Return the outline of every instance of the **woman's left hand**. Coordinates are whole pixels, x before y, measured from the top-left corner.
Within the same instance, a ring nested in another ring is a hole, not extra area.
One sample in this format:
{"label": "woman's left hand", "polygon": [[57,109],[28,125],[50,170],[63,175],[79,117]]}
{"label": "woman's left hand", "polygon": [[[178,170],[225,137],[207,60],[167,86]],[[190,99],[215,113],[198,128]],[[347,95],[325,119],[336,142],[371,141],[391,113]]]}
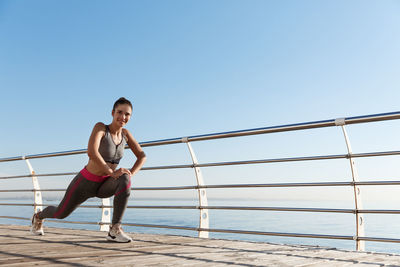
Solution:
{"label": "woman's left hand", "polygon": [[118,168],[120,169],[115,170],[110,176],[115,179],[117,179],[124,174],[128,174],[130,176],[132,175],[130,171],[128,169],[122,168]]}

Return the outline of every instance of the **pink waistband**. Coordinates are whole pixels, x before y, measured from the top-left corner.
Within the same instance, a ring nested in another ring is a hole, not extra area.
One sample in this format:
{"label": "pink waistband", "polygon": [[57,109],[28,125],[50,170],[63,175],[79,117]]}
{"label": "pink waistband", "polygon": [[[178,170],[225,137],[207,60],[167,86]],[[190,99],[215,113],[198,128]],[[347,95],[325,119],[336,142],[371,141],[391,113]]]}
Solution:
{"label": "pink waistband", "polygon": [[86,169],[86,167],[79,172],[83,175],[81,176],[83,176],[88,180],[96,182],[102,182],[110,176],[100,176],[93,174]]}

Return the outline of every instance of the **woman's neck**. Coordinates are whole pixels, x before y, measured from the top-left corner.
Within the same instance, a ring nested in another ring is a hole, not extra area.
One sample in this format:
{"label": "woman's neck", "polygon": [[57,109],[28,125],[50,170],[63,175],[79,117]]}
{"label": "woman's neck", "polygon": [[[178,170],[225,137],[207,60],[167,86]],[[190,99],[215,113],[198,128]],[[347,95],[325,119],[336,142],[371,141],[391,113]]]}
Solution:
{"label": "woman's neck", "polygon": [[120,127],[112,123],[109,125],[109,129],[112,134],[117,134],[121,133],[123,127]]}

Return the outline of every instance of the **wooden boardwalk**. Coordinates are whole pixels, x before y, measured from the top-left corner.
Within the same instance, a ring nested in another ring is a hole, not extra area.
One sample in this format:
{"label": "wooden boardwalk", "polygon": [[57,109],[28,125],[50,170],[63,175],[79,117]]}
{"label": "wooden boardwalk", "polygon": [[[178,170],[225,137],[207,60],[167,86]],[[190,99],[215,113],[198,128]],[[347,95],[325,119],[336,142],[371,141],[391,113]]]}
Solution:
{"label": "wooden boardwalk", "polygon": [[229,265],[236,266],[366,266],[400,266],[400,255],[357,252],[306,246],[293,246],[251,242],[210,239],[204,239],[167,235],[139,234],[131,234],[134,240],[132,243],[121,244],[106,242],[104,232],[55,228],[45,228],[45,236],[32,236],[29,232],[29,226],[0,225],[0,265],[11,266],[225,266]]}

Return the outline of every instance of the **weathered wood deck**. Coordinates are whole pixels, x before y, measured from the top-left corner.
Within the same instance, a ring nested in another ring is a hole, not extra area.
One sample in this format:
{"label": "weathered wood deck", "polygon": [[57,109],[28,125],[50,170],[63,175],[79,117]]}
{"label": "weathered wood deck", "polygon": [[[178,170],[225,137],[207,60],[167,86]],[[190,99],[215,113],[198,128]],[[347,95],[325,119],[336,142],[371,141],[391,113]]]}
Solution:
{"label": "weathered wood deck", "polygon": [[289,246],[264,243],[210,239],[203,239],[188,237],[165,235],[139,234],[132,234],[134,242],[123,244],[112,243],[106,241],[104,232],[55,228],[45,228],[45,236],[31,236],[27,226],[5,225],[0,225],[0,265],[15,266],[103,266],[111,265],[118,266],[222,266],[230,265],[245,266],[370,266],[400,266],[400,255],[393,255],[389,254],[356,252],[306,246]]}

